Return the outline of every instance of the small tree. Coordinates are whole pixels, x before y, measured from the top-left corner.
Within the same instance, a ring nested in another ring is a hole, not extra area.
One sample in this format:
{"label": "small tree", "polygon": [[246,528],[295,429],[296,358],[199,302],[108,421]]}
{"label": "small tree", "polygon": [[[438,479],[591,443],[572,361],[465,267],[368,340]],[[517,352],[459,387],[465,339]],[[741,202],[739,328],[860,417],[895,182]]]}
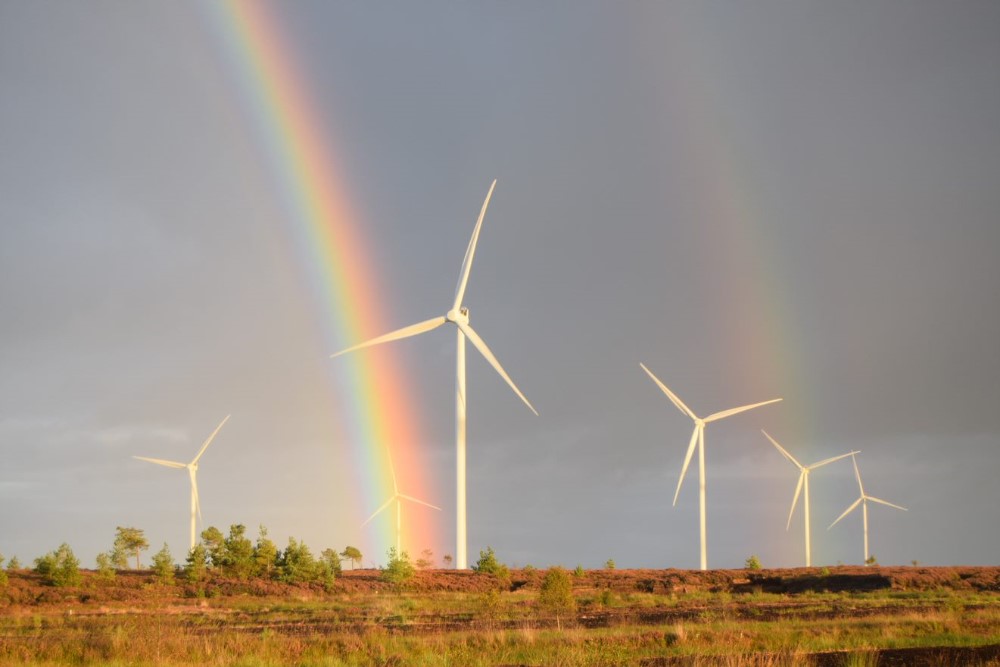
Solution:
{"label": "small tree", "polygon": [[751,555],[745,562],[745,569],[754,570],[760,570],[762,567],[761,563],[757,555]]}
{"label": "small tree", "polygon": [[316,580],[320,573],[320,568],[310,550],[304,542],[298,542],[290,536],[288,545],[280,557],[278,564],[281,579],[286,582],[291,583],[307,582]]}
{"label": "small tree", "polygon": [[317,566],[317,578],[323,583],[327,590],[330,590],[336,578],[342,575],[342,568],[339,554],[333,549],[327,548],[322,551]]}
{"label": "small tree", "polygon": [[433,551],[430,549],[424,549],[421,554],[421,558],[418,559],[415,564],[418,569],[423,570],[432,568],[434,564],[433,555]]}
{"label": "small tree", "polygon": [[165,584],[170,584],[174,582],[175,568],[175,564],[166,542],[161,549],[153,557],[153,571],[159,581]]}
{"label": "small tree", "polygon": [[585,572],[582,566],[583,565],[578,564],[574,570],[573,572],[574,576],[579,578],[584,576]]}
{"label": "small tree", "polygon": [[344,558],[351,561],[352,571],[356,565],[360,563],[363,557],[362,552],[357,548],[353,546],[347,546],[340,555]]}
{"label": "small tree", "polygon": [[865,565],[868,566],[878,566],[878,563],[876,558],[874,554],[871,554],[865,561]]}
{"label": "small tree", "polygon": [[446,568],[450,568],[452,564],[453,560],[453,557],[449,554],[444,554],[442,558],[443,563],[445,564]]}
{"label": "small tree", "polygon": [[568,572],[561,567],[556,566],[550,568],[546,573],[541,586],[539,597],[539,608],[545,612],[555,615],[557,622],[557,628],[561,630],[561,617],[574,613],[576,609],[576,601],[572,592],[572,582]]}
{"label": "small tree", "polygon": [[219,529],[213,526],[210,526],[201,532],[201,539],[205,547],[207,555],[213,567],[223,567],[225,558],[224,555],[224,548],[225,536]]}
{"label": "small tree", "polygon": [[148,549],[149,544],[145,537],[143,530],[137,528],[117,526],[116,533],[112,554],[112,563],[118,567],[126,568],[128,558],[134,555],[136,563],[136,569],[140,569],[140,551]]}
{"label": "small tree", "polygon": [[396,549],[393,547],[387,551],[388,562],[386,566],[382,571],[381,576],[382,580],[395,586],[400,587],[411,579],[415,574],[415,569],[413,565],[410,561],[408,553],[403,551],[397,553]]}
{"label": "small tree", "polygon": [[243,581],[249,579],[255,569],[254,546],[250,539],[245,536],[246,529],[243,524],[232,524],[230,528],[229,536],[224,539],[222,548],[223,554],[223,571]]}
{"label": "small tree", "polygon": [[7,571],[11,571],[20,570],[22,566],[19,560],[15,555],[8,561],[7,567]]}
{"label": "small tree", "polygon": [[116,570],[113,563],[111,554],[106,552],[102,552],[97,555],[96,559],[98,578],[102,581],[109,582],[115,579],[116,574]]}
{"label": "small tree", "polygon": [[259,535],[253,553],[255,575],[269,578],[273,576],[275,571],[279,552],[274,542],[269,539],[266,527],[262,525],[259,528]]}
{"label": "small tree", "polygon": [[79,570],[79,563],[68,544],[63,543],[58,549],[35,560],[35,571],[40,574],[46,583],[57,586],[78,586],[82,580]]}
{"label": "small tree", "polygon": [[616,569],[616,565],[614,559],[609,558],[606,562],[605,565],[605,569],[612,570]]}
{"label": "small tree", "polygon": [[183,571],[185,580],[191,583],[198,583],[205,579],[207,575],[208,561],[208,552],[205,546],[199,543],[194,546],[188,553]]}

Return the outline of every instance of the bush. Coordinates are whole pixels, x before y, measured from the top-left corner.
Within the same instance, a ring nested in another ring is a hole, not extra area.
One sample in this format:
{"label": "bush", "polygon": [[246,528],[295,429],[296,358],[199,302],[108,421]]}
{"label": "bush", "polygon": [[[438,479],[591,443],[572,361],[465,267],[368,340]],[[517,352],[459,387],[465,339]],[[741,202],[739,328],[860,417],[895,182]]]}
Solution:
{"label": "bush", "polygon": [[761,563],[757,555],[751,555],[745,562],[745,569],[754,570],[760,570],[762,567]]}
{"label": "bush", "polygon": [[582,566],[583,565],[578,564],[576,568],[575,568],[573,572],[574,576],[579,577],[580,577],[584,576],[585,572]]}
{"label": "bush", "polygon": [[116,570],[113,563],[111,554],[104,552],[97,554],[96,560],[98,577],[101,581],[109,582],[115,579],[116,575]]}
{"label": "bush", "polygon": [[509,587],[511,577],[508,567],[497,560],[496,555],[492,547],[488,547],[485,551],[480,550],[480,556],[477,562],[472,568],[473,572],[488,574],[492,575],[496,577],[498,586],[503,587]]}
{"label": "bush", "polygon": [[318,564],[307,545],[303,542],[298,542],[290,536],[288,545],[279,558],[278,567],[280,580],[290,583],[310,582],[319,579],[322,574],[322,566]]}
{"label": "bush", "polygon": [[616,569],[616,565],[614,559],[609,558],[606,562],[605,565],[605,569],[612,570]]}
{"label": "bush", "polygon": [[57,550],[35,559],[35,571],[42,576],[43,581],[48,584],[58,586],[79,586],[82,580],[79,568],[79,563],[68,544],[63,543]]}
{"label": "bush", "polygon": [[153,565],[152,569],[157,579],[160,583],[169,584],[173,583],[175,572],[175,565],[167,544],[165,542],[162,549],[153,555]]}
{"label": "bush", "polygon": [[8,561],[7,568],[6,566],[7,571],[11,571],[20,570],[22,566],[19,560],[15,555]]}
{"label": "bush", "polygon": [[557,627],[561,630],[561,617],[576,612],[576,601],[572,592],[572,583],[569,573],[561,567],[556,566],[550,568],[546,573],[541,586],[538,603],[542,611],[555,615],[557,622]]}
{"label": "bush", "polygon": [[189,552],[186,559],[186,563],[183,569],[183,575],[186,581],[193,583],[198,583],[205,579],[207,575],[208,561],[208,552],[205,546],[199,543],[194,546]]}
{"label": "bush", "polygon": [[397,587],[401,586],[414,577],[415,573],[415,569],[409,558],[409,554],[405,551],[397,552],[395,548],[390,548],[387,553],[388,561],[387,565],[382,569],[381,578],[384,581]]}

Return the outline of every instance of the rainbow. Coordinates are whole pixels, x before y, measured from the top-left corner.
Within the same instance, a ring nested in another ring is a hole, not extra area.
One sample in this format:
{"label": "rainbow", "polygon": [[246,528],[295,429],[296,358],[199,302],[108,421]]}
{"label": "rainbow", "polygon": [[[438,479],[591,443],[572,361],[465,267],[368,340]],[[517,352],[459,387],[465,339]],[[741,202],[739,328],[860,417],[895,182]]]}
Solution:
{"label": "rainbow", "polygon": [[[340,154],[319,115],[280,22],[265,3],[245,0],[205,3],[210,20],[225,43],[225,51],[240,87],[244,106],[263,149],[281,195],[297,253],[309,277],[320,311],[324,340],[330,343],[330,352],[389,330],[383,309],[387,302],[370,261],[371,253],[345,187],[346,182],[334,158]],[[332,405],[355,464],[363,511],[373,511],[392,494],[387,450],[389,446],[402,484],[419,497],[430,497],[418,458],[422,426],[410,376],[390,345],[373,354],[355,354],[329,362],[336,405]],[[423,548],[441,545],[441,518],[413,512],[404,523],[403,544]],[[365,553],[377,561],[395,541],[395,523],[387,511],[377,530],[376,542]]]}

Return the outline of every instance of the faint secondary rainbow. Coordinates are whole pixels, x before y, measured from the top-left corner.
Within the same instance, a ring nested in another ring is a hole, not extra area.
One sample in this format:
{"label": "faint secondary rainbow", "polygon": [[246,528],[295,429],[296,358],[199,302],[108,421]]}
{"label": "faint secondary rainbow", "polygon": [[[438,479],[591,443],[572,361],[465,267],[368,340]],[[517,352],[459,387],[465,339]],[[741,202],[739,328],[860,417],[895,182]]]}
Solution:
{"label": "faint secondary rainbow", "polygon": [[[206,3],[210,18],[226,46],[226,54],[241,88],[245,110],[251,115],[255,133],[263,147],[290,220],[288,225],[321,309],[321,324],[331,352],[390,329],[382,309],[387,300],[380,290],[362,223],[352,206],[344,178],[338,168],[336,146],[310,94],[280,21],[266,3],[248,0]],[[357,523],[392,495],[387,449],[390,445],[398,476],[410,493],[426,499],[428,483],[417,455],[423,430],[408,373],[390,345],[373,354],[355,354],[332,361],[319,357],[316,364],[329,364],[338,404],[329,407],[336,415],[358,470],[359,490],[363,497]],[[403,545],[412,551],[440,545],[440,518],[425,512],[409,512],[404,523]],[[372,522],[380,527],[371,560],[378,560],[396,540],[392,512],[384,512],[382,521]]]}
{"label": "faint secondary rainbow", "polygon": [[[722,359],[729,381],[742,387],[770,387],[785,400],[768,414],[769,432],[800,460],[808,463],[840,453],[832,444],[816,443],[818,417],[813,389],[790,287],[782,272],[788,261],[780,255],[781,243],[771,232],[769,203],[755,174],[767,165],[754,165],[752,143],[740,121],[748,112],[727,86],[724,60],[738,58],[714,32],[701,5],[677,10],[683,19],[668,25],[638,13],[633,29],[644,33],[637,43],[656,38],[671,46],[672,57],[658,69],[664,78],[660,103],[669,117],[683,125],[681,147],[691,188],[697,192],[701,207],[697,223],[701,238],[704,273],[695,277],[701,287],[700,298],[712,304],[715,317],[698,325],[721,334],[705,338],[718,344],[713,354]],[[788,481],[762,487],[762,495],[774,512],[764,519],[781,539],[798,474],[760,433],[752,430],[747,437],[769,461],[779,479]],[[801,499],[791,531],[785,539],[787,564],[801,563]],[[822,557],[819,523],[813,515],[813,555]],[[822,502],[824,485],[813,482],[812,503]],[[745,402],[769,399],[770,395],[746,395]],[[706,411],[726,406],[715,405],[702,408]]]}

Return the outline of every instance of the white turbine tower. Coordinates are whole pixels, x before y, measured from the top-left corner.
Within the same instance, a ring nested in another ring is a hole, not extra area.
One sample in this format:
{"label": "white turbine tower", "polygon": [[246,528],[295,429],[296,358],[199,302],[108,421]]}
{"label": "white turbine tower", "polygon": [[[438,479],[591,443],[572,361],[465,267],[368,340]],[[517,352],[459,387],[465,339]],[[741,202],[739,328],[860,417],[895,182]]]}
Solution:
{"label": "white turbine tower", "polygon": [[677,408],[694,420],[695,426],[685,458],[675,494],[673,504],[676,505],[680,489],[697,443],[699,455],[699,496],[701,553],[700,566],[702,570],[707,570],[707,545],[705,489],[704,436],[704,431],[706,424],[758,407],[783,400],[779,398],[763,402],[730,409],[715,413],[703,419],[699,417],[689,408],[661,381],[641,362],[641,367],[677,407]]}
{"label": "white turbine tower", "polygon": [[393,485],[393,495],[362,524],[362,528],[366,525],[395,501],[396,503],[396,548],[397,558],[402,553],[401,546],[401,511],[402,501],[405,500],[422,505],[440,511],[440,508],[431,504],[400,492],[398,487],[397,480],[391,456],[391,452],[387,451],[388,455]]}
{"label": "white turbine tower", "polygon": [[786,526],[786,530],[790,529],[790,524],[800,493],[804,491],[804,520],[806,567],[811,567],[810,516],[809,474],[812,470],[844,458],[855,455],[859,451],[854,451],[827,459],[805,466],[796,459],[787,451],[772,437],[765,430],[761,431],[782,454],[800,470],[800,474],[794,495]]}
{"label": "white turbine tower", "polygon": [[838,523],[842,519],[846,516],[860,504],[862,505],[864,540],[864,561],[867,566],[869,558],[868,533],[868,519],[867,502],[871,501],[901,510],[907,511],[907,509],[884,500],[869,495],[865,493],[856,461],[856,457],[852,454],[852,459],[856,477],[859,487],[860,493],[860,497],[845,510],[828,528],[828,530]]}
{"label": "white turbine tower", "polygon": [[193,549],[196,543],[196,517],[201,519],[201,513],[196,478],[199,460],[224,424],[228,421],[231,415],[227,415],[206,440],[192,461],[188,464],[172,461],[145,457],[135,456],[133,458],[172,468],[187,468],[191,484],[191,524],[190,528],[191,548]]}
{"label": "white turbine tower", "polygon": [[534,414],[538,413],[509,377],[484,341],[469,325],[469,311],[462,303],[464,297],[475,252],[486,210],[496,184],[494,179],[483,203],[476,225],[464,258],[454,300],[450,310],[444,315],[409,326],[364,342],[331,355],[335,357],[367,347],[413,336],[435,329],[450,321],[457,326],[456,365],[456,471],[457,482],[456,499],[456,569],[467,569],[466,470],[466,398],[465,365],[465,339],[469,340]]}

